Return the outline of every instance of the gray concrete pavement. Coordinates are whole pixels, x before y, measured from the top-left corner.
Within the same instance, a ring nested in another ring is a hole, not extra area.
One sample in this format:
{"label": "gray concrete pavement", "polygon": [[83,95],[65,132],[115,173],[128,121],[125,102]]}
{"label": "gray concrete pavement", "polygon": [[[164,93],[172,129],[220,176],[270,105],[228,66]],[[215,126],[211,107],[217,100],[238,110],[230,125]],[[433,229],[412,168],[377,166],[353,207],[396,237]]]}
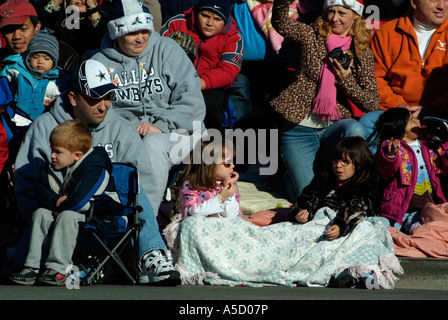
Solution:
{"label": "gray concrete pavement", "polygon": [[132,300],[177,301],[172,305],[179,310],[169,310],[169,312],[177,312],[189,302],[199,306],[202,300],[236,302],[244,304],[263,301],[268,305],[274,301],[274,307],[290,305],[284,301],[295,300],[429,300],[448,300],[448,259],[421,259],[401,258],[400,261],[405,272],[396,283],[395,289],[391,290],[345,289],[321,288],[309,288],[301,287],[289,288],[270,286],[260,288],[217,286],[197,286],[185,285],[174,287],[158,287],[122,285],[106,285],[84,286],[70,290],[65,287],[48,287],[36,286],[28,287],[5,284],[0,286],[0,300]]}
{"label": "gray concrete pavement", "polygon": [[399,277],[400,278],[396,283],[396,289],[414,289],[443,290],[448,292],[448,259],[424,258],[403,258],[399,258],[400,262],[404,270],[404,274]]}
{"label": "gray concrete pavement", "polygon": [[[0,303],[5,314],[10,310],[21,316],[34,316],[38,310],[53,310],[56,305],[65,315],[83,310],[83,316],[106,318],[108,316],[117,317],[117,309],[122,315],[123,309],[138,310],[138,315],[155,315],[162,311],[163,317],[169,319],[202,318],[231,318],[238,316],[248,319],[252,318],[277,319],[281,317],[289,317],[295,313],[304,315],[303,311],[308,312],[312,310],[320,315],[330,315],[332,311],[349,312],[348,316],[362,316],[368,313],[387,312],[388,316],[411,317],[414,311],[422,308],[420,301],[440,301],[444,304],[448,297],[448,260],[425,260],[406,259],[401,262],[406,273],[396,283],[396,288],[392,290],[315,288],[299,287],[290,288],[270,286],[260,288],[244,287],[182,285],[175,287],[155,287],[135,285],[106,285],[82,286],[77,289],[69,289],[65,287],[19,286],[6,284],[0,285]],[[353,304],[352,300],[365,301],[369,304],[360,304],[362,313]],[[419,301],[417,306],[408,305],[413,301]],[[119,300],[119,305],[113,302]]]}
{"label": "gray concrete pavement", "polygon": [[174,287],[162,287],[115,285],[98,285],[69,290],[65,287],[50,287],[36,286],[28,287],[9,285],[1,285],[0,290],[0,300],[181,300],[192,301],[215,300],[245,301],[266,300],[278,301],[293,300],[345,300],[349,299],[370,300],[435,300],[448,300],[448,290],[409,289],[379,290],[355,289],[311,288],[301,287],[290,288],[278,287],[264,287],[260,288],[244,287],[212,286],[197,286],[185,285]]}

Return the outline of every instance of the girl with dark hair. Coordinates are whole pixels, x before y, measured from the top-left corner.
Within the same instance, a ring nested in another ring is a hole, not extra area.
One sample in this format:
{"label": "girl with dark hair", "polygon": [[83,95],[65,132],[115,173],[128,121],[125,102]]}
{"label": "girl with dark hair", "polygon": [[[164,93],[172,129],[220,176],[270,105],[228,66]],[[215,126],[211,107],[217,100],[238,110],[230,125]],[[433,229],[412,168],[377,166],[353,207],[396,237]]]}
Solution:
{"label": "girl with dark hair", "polygon": [[405,233],[409,232],[412,227],[419,223],[419,213],[427,203],[446,203],[447,199],[443,192],[440,177],[448,174],[448,159],[446,155],[448,143],[441,144],[432,140],[421,125],[419,120],[412,115],[410,111],[404,108],[394,108],[387,111],[380,116],[374,133],[377,137],[378,149],[375,156],[379,171],[386,184],[380,207],[380,215],[384,224],[395,228]]}
{"label": "girl with dark hair", "polygon": [[337,215],[329,229],[324,234],[331,240],[349,234],[362,218],[377,215],[378,177],[376,164],[365,140],[360,137],[347,137],[336,144],[332,151],[330,159],[320,175],[315,177],[311,183],[304,189],[302,193],[295,201],[289,214],[289,219],[295,222],[306,223],[312,220],[315,214],[320,208],[328,207],[337,212]]}

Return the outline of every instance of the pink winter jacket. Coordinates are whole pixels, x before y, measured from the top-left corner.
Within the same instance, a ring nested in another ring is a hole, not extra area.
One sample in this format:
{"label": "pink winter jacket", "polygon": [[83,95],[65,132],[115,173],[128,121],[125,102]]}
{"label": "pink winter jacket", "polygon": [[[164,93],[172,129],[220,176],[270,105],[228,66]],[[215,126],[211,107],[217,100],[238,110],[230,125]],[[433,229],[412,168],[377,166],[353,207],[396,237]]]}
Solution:
{"label": "pink winter jacket", "polygon": [[[416,184],[418,172],[416,155],[410,146],[405,142],[400,140],[401,146],[397,156],[391,158],[386,155],[388,141],[385,141],[376,153],[375,157],[378,167],[378,171],[386,183],[380,207],[380,215],[395,221],[401,224],[404,216],[409,206]],[[447,143],[440,145],[420,138],[422,155],[427,168],[433,193],[434,200],[438,203],[442,203],[447,202],[445,195],[443,194],[440,177],[448,174],[448,158],[446,154],[448,147]]]}

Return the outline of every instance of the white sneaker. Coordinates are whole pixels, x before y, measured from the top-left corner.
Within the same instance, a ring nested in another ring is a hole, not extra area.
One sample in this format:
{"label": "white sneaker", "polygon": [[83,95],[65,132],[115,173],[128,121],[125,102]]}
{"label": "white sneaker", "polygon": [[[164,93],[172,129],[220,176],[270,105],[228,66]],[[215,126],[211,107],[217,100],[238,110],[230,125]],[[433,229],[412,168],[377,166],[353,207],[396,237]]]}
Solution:
{"label": "white sneaker", "polygon": [[139,278],[139,284],[157,285],[164,286],[175,286],[181,284],[181,280],[179,272],[176,270],[170,262],[168,262],[166,256],[159,250],[153,250],[145,255],[142,259],[143,260],[142,269]]}

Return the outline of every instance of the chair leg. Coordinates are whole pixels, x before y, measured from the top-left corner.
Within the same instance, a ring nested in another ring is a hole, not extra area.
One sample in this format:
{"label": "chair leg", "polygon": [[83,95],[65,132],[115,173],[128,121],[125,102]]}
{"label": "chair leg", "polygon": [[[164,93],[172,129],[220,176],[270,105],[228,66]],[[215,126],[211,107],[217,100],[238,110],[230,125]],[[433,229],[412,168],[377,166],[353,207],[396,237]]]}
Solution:
{"label": "chair leg", "polygon": [[[132,284],[136,284],[136,277],[132,277],[127,268],[120,257],[124,250],[127,246],[132,238],[132,235],[133,231],[131,230],[123,237],[122,241],[118,244],[111,250],[110,251],[110,255],[112,258],[125,274]],[[112,264],[110,264],[105,274],[107,274],[108,273],[112,266]]]}
{"label": "chair leg", "polygon": [[[94,237],[99,243],[104,250],[106,251],[107,255],[104,260],[100,263],[96,269],[86,280],[87,283],[91,283],[94,278],[101,270],[110,258],[112,258],[124,273],[131,282],[133,284],[137,283],[136,282],[135,278],[131,276],[125,265],[124,265],[119,256],[124,248],[123,242],[130,240],[132,234],[135,230],[131,228],[125,235],[123,235],[119,242],[115,245],[113,249],[111,250],[105,245],[101,239],[96,233],[91,233]],[[123,249],[118,252],[117,250],[121,248]]]}

